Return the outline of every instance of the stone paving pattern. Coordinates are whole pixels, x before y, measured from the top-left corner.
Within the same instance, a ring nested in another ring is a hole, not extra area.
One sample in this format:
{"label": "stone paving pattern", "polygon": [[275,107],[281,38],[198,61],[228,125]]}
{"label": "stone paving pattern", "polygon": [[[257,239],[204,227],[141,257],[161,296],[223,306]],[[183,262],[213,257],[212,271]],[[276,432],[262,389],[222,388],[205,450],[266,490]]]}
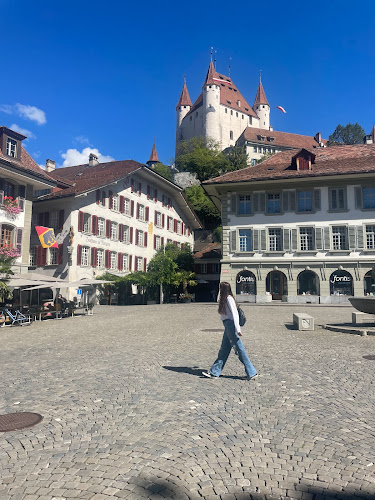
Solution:
{"label": "stone paving pattern", "polygon": [[316,325],[351,320],[351,307],[248,305],[243,307],[248,320],[243,330],[243,341],[253,363],[262,376],[253,381],[242,380],[245,370],[232,352],[221,378],[214,380],[200,377],[201,370],[209,368],[218,351],[222,330],[215,304],[172,304],[160,306],[96,307],[94,316],[39,322],[27,327],[1,329],[0,367],[1,373],[0,414],[21,411],[39,412],[45,419],[33,428],[0,434],[0,500],[125,499],[185,499],[258,500],[287,498],[313,500],[328,499],[375,498],[375,406],[374,361],[363,359],[364,355],[375,354],[375,338],[326,331],[318,327],[315,332],[298,332],[291,328],[292,312],[307,312],[314,316]]}

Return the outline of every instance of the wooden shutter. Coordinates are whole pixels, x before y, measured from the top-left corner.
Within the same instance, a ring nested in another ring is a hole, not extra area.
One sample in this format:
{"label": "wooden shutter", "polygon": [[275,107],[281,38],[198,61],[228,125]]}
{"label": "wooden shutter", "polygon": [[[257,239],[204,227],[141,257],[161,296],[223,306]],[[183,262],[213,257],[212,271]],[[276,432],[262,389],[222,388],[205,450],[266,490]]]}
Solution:
{"label": "wooden shutter", "polygon": [[259,230],[257,229],[253,229],[252,234],[253,232],[253,251],[258,251],[260,250],[259,241]]}
{"label": "wooden shutter", "polygon": [[140,181],[139,183],[139,187],[138,194],[141,195],[142,189],[142,185]]}
{"label": "wooden shutter", "polygon": [[84,226],[84,213],[81,211],[79,211],[78,216],[78,230],[79,232],[83,232]]}
{"label": "wooden shutter", "polygon": [[157,238],[155,234],[154,237],[154,247],[153,247],[155,251],[156,247],[156,238]]}
{"label": "wooden shutter", "polygon": [[96,204],[98,204],[99,206],[101,199],[101,193],[99,189],[97,190],[96,191]]}
{"label": "wooden shutter", "polygon": [[154,191],[154,201],[157,202],[158,200],[158,193],[156,188]]}
{"label": "wooden shutter", "polygon": [[252,208],[253,213],[258,213],[259,211],[259,202],[260,196],[259,198],[259,193],[254,193],[252,197]]}
{"label": "wooden shutter", "polygon": [[164,237],[161,237],[161,246],[164,247]]}
{"label": "wooden shutter", "polygon": [[162,228],[166,227],[165,226],[165,216],[166,215],[162,214]]}
{"label": "wooden shutter", "polygon": [[149,220],[149,207],[145,207],[145,221],[148,222]]}
{"label": "wooden shutter", "polygon": [[95,268],[97,265],[97,249],[94,247],[92,247],[91,250],[91,266]]}
{"label": "wooden shutter", "polygon": [[133,229],[131,226],[129,229],[129,241],[131,245],[133,242]]}
{"label": "wooden shutter", "polygon": [[351,225],[348,228],[348,229],[349,249],[354,250],[356,247],[356,227]]}
{"label": "wooden shutter", "polygon": [[314,192],[314,210],[316,211],[320,211],[321,209],[321,190],[319,189],[315,189]]}
{"label": "wooden shutter", "polygon": [[293,212],[296,211],[296,192],[297,191],[293,190],[288,192],[289,196],[288,195],[289,201],[289,211]]}
{"label": "wooden shutter", "polygon": [[110,267],[110,252],[109,250],[105,250],[105,265],[106,269],[109,269]]}
{"label": "wooden shutter", "polygon": [[47,261],[47,248],[42,248],[41,257],[41,265],[44,266],[46,265]]}
{"label": "wooden shutter", "polygon": [[328,227],[326,227],[322,230],[324,230],[324,249],[326,250],[330,250],[330,228]]}
{"label": "wooden shutter", "polygon": [[124,196],[120,195],[119,200],[119,208],[121,213],[124,213],[125,211],[125,200]]}
{"label": "wooden shutter", "polygon": [[4,197],[4,192],[2,189],[0,192],[0,205],[3,205]]}
{"label": "wooden shutter", "polygon": [[266,194],[264,193],[260,193],[259,196],[260,196],[259,205],[259,210],[261,213],[265,213],[266,209]]}
{"label": "wooden shutter", "polygon": [[109,191],[109,208],[112,209],[113,209],[113,192],[111,191]]}
{"label": "wooden shutter", "polygon": [[363,226],[357,226],[357,248],[359,249],[363,249],[364,247],[364,230]]}
{"label": "wooden shutter", "polygon": [[318,227],[316,228],[315,229],[315,246],[316,250],[323,250],[323,228],[319,227]]}
{"label": "wooden shutter", "polygon": [[298,250],[298,233],[296,228],[292,228],[291,231],[291,250],[294,251]]}
{"label": "wooden shutter", "polygon": [[64,264],[63,263],[63,244],[59,244],[58,246],[58,250],[57,261],[58,265]]}
{"label": "wooden shutter", "polygon": [[118,253],[118,270],[123,270],[123,255],[122,253]]}
{"label": "wooden shutter", "polygon": [[290,229],[286,228],[284,228],[283,231],[283,246],[285,251],[290,251],[291,247],[290,246]]}
{"label": "wooden shutter", "polygon": [[23,228],[19,228],[17,229],[16,244],[17,250],[20,255],[22,254],[22,246],[23,232]]}
{"label": "wooden shutter", "polygon": [[124,241],[124,226],[123,224],[119,224],[119,241],[122,242]]}
{"label": "wooden shutter", "polygon": [[144,232],[144,247],[147,247],[148,233],[146,232]]}
{"label": "wooden shutter", "polygon": [[110,220],[106,220],[106,236],[107,238],[111,238],[111,226],[112,224]]}
{"label": "wooden shutter", "polygon": [[287,212],[289,209],[289,192],[287,191],[282,191],[281,196],[281,204],[282,210],[283,212]]}
{"label": "wooden shutter", "polygon": [[135,243],[134,241],[135,245],[139,246],[138,245],[138,239],[139,231],[140,230],[136,229],[135,234]]}
{"label": "wooden shutter", "polygon": [[128,258],[128,270],[131,271],[132,267],[132,255],[129,255]]}
{"label": "wooden shutter", "polygon": [[267,251],[267,244],[266,231],[265,229],[261,229],[260,232],[260,247],[262,251]]}
{"label": "wooden shutter", "polygon": [[174,232],[177,233],[178,222],[175,218],[174,221]]}
{"label": "wooden shutter", "polygon": [[237,232],[236,230],[232,230],[231,233],[231,250],[232,252],[236,252],[237,250]]}
{"label": "wooden shutter", "polygon": [[144,265],[144,272],[148,271],[147,270],[147,260],[145,257],[143,261]]}
{"label": "wooden shutter", "polygon": [[165,204],[165,197],[166,196],[162,195],[162,205],[164,208]]}
{"label": "wooden shutter", "polygon": [[102,191],[102,205],[105,206],[106,206],[106,195],[105,191]]}
{"label": "wooden shutter", "polygon": [[81,265],[82,257],[82,247],[83,246],[79,245],[77,247],[77,265]]}
{"label": "wooden shutter", "polygon": [[139,203],[137,203],[136,214],[136,218],[139,219],[139,214],[140,210],[139,207]]}
{"label": "wooden shutter", "polygon": [[18,197],[17,200],[18,204],[18,208],[19,207],[21,211],[24,211],[24,209],[25,202],[24,198]]}
{"label": "wooden shutter", "polygon": [[93,235],[97,235],[98,233],[98,217],[95,215],[93,215],[92,218],[92,233]]}
{"label": "wooden shutter", "polygon": [[133,218],[134,214],[134,200],[131,200],[130,207],[130,214]]}
{"label": "wooden shutter", "polygon": [[154,215],[154,224],[156,227],[157,223],[157,213],[155,210]]}
{"label": "wooden shutter", "polygon": [[238,213],[237,212],[237,196],[236,194],[232,194],[231,197],[231,212],[234,214]]}
{"label": "wooden shutter", "polygon": [[355,208],[357,209],[361,209],[363,208],[362,195],[362,187],[355,187]]}
{"label": "wooden shutter", "polygon": [[147,185],[147,198],[149,201],[150,197],[150,187],[151,186]]}

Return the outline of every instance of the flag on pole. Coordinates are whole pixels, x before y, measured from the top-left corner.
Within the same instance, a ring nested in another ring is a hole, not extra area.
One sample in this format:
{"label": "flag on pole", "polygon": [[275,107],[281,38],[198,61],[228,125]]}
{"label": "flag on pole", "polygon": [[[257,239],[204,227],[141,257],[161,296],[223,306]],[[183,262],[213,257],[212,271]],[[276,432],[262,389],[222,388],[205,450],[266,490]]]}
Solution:
{"label": "flag on pole", "polygon": [[275,107],[281,111],[285,114],[286,112],[286,110],[281,106],[277,106]]}
{"label": "flag on pole", "polygon": [[35,228],[37,232],[40,242],[43,248],[49,248],[53,247],[58,248],[58,246],[54,233],[54,229],[41,226],[36,226]]}

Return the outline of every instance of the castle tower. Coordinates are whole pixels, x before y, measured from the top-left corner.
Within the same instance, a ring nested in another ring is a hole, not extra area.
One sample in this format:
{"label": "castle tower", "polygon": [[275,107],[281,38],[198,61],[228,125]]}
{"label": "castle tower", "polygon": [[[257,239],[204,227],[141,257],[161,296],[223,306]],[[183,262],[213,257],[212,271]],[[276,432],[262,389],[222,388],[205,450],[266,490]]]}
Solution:
{"label": "castle tower", "polygon": [[259,128],[269,130],[270,128],[270,106],[267,100],[263,86],[261,80],[260,81],[253,107],[253,109],[259,118]]}
{"label": "castle tower", "polygon": [[157,149],[156,151],[155,141],[154,141],[150,157],[148,161],[146,162],[148,167],[150,168],[154,168],[155,165],[160,162],[158,158]]}
{"label": "castle tower", "polygon": [[215,78],[216,72],[213,63],[211,61],[203,87],[203,110],[204,114],[203,121],[203,135],[207,141],[208,137],[220,143],[221,143],[220,124],[219,112],[220,106],[220,87]]}
{"label": "castle tower", "polygon": [[187,87],[186,82],[185,80],[184,83],[182,91],[178,102],[176,107],[177,117],[177,131],[180,126],[183,119],[187,114],[190,110],[192,105]]}

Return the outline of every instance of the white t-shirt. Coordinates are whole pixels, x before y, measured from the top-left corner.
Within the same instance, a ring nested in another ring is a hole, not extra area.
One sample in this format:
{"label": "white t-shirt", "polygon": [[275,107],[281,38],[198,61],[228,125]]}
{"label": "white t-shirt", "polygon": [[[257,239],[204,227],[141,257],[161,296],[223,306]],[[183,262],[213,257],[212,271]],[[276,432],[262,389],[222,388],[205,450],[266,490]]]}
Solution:
{"label": "white t-shirt", "polygon": [[220,314],[220,318],[222,321],[228,319],[230,319],[234,321],[235,329],[236,333],[237,333],[241,332],[241,328],[239,324],[239,317],[238,312],[234,298],[230,295],[228,295],[226,305],[226,310],[225,314]]}

